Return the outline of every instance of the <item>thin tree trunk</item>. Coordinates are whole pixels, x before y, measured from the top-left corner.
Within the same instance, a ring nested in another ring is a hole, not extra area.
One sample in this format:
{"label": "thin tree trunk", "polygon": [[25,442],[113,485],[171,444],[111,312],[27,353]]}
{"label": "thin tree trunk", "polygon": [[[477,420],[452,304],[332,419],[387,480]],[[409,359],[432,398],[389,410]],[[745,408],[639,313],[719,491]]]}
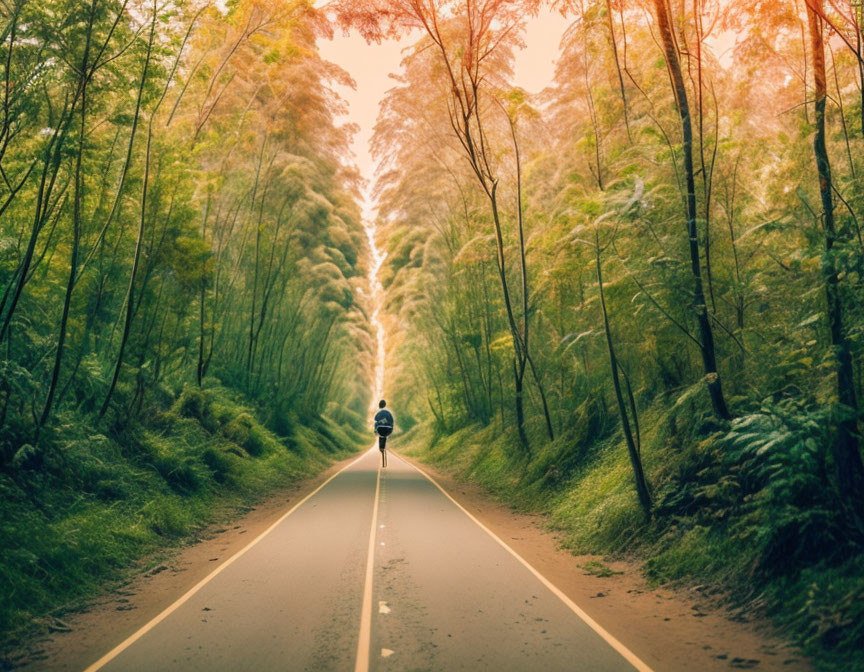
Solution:
{"label": "thin tree trunk", "polygon": [[606,0],[606,15],[610,36],[610,40],[619,86],[623,109],[624,118],[628,141],[632,144],[632,138],[629,119],[629,107],[623,78],[621,65],[619,59],[617,43],[614,27],[612,7],[611,0]]}
{"label": "thin tree trunk", "polygon": [[[529,364],[541,397],[542,408],[550,441],[554,440],[554,432],[544,388],[530,355],[529,334],[530,323],[529,314],[529,288],[523,215],[521,159],[515,124],[513,120],[507,114],[513,143],[516,168],[517,220],[521,280],[522,286],[523,339],[524,358]],[[523,360],[522,364],[523,370],[526,364]]]}
{"label": "thin tree trunk", "polygon": [[513,367],[514,371],[515,398],[514,400],[516,411],[518,434],[523,447],[528,451],[529,445],[524,425],[523,390],[523,381],[525,365],[521,336],[514,317],[506,273],[503,237],[498,208],[497,197],[497,182],[492,185],[489,195],[496,237],[497,266],[502,288],[507,316],[513,341],[514,355]]}
{"label": "thin tree trunk", "polygon": [[80,123],[78,148],[75,165],[75,191],[73,199],[73,238],[69,274],[61,318],[54,364],[48,392],[38,426],[42,427],[50,416],[59,378],[61,372],[71,300],[76,280],[81,232],[81,203],[83,195],[82,165],[86,132],[87,96],[86,88],[90,75],[90,48],[96,8],[96,0],[91,5],[80,75]]}
{"label": "thin tree trunk", "polygon": [[524,424],[525,423],[523,398],[524,362],[517,365],[517,361],[514,357],[513,363],[515,394],[515,406],[517,422],[517,429],[521,444],[526,450],[529,445]]}
{"label": "thin tree trunk", "polygon": [[[131,327],[134,310],[134,289],[140,258],[141,249],[145,230],[147,195],[150,165],[150,153],[152,141],[152,121],[157,109],[153,110],[150,121],[145,157],[145,164],[142,187],[141,208],[138,233],[130,278],[126,298],[126,314],[124,324],[124,329],[111,381],[104,400],[99,412],[99,417],[103,417],[108,408],[118,380]],[[136,104],[136,112],[132,130],[133,138],[137,121],[153,48],[157,15],[157,8],[154,0],[153,15],[149,39]]]}
{"label": "thin tree trunk", "polygon": [[665,0],[653,0],[668,70],[671,78],[682,128],[686,194],[687,230],[689,246],[695,314],[700,336],[700,348],[706,381],[714,412],[720,418],[726,420],[731,418],[722,389],[721,379],[717,367],[713,333],[707,309],[700,265],[700,255],[696,222],[697,214],[693,157],[693,135],[690,111],[685,84],[672,31],[671,20]]}
{"label": "thin tree trunk", "polygon": [[[247,391],[251,391],[251,384],[253,367],[254,347],[254,332],[259,266],[259,259],[261,236],[261,230],[264,202],[267,190],[266,186],[262,195],[256,229],[254,256],[254,267],[251,304],[249,320],[248,350],[247,355],[246,378]],[[255,184],[250,205],[250,214],[254,206],[263,160],[263,156],[267,138],[265,136],[261,146],[256,169]]]}
{"label": "thin tree trunk", "polygon": [[[714,166],[716,158],[719,129],[715,129],[715,136],[711,162],[706,165],[705,154],[705,134],[704,93],[702,51],[703,45],[702,6],[700,0],[693,0],[694,19],[696,30],[697,100],[700,168],[703,188],[705,239],[704,245],[705,251],[705,270],[708,292],[712,306],[712,312],[716,314],[716,306],[711,259],[711,204]],[[719,124],[719,116],[715,108],[715,121]]]}
{"label": "thin tree trunk", "polygon": [[[202,383],[204,368],[205,327],[205,303],[206,277],[202,272],[202,277],[200,281],[199,302],[199,337],[198,360],[196,374],[197,384],[200,389]],[[206,225],[210,210],[211,193],[208,189],[207,203],[206,201],[204,217],[202,219],[202,226],[201,230],[202,240],[206,242]]]}
{"label": "thin tree trunk", "polygon": [[838,425],[833,446],[835,477],[841,500],[861,526],[860,504],[864,498],[864,469],[859,448],[857,421],[859,410],[855,389],[851,345],[844,329],[844,308],[840,292],[838,273],[836,268],[834,247],[837,240],[834,217],[831,168],[826,143],[825,115],[827,95],[827,87],[822,18],[822,0],[806,0],[808,21],[811,43],[815,101],[815,132],[813,144],[818,173],[820,193],[823,211],[822,220],[825,237],[825,247],[822,269],[826,293],[826,305],[831,341],[837,364],[837,394],[843,417]]}
{"label": "thin tree trunk", "polygon": [[12,296],[0,332],[0,341],[2,341],[8,330],[22,293],[24,285],[28,278],[28,273],[33,257],[37,240],[48,215],[51,194],[58,174],[61,161],[61,150],[67,128],[77,103],[77,97],[70,108],[67,102],[54,133],[46,148],[46,154],[36,198],[34,218],[28,243],[23,260],[19,266],[17,283],[11,295],[7,294],[11,285],[7,286],[1,305],[5,305],[7,296]]}
{"label": "thin tree trunk", "polygon": [[605,295],[603,287],[602,268],[600,257],[600,249],[599,234],[595,228],[595,258],[599,295],[612,379],[621,422],[635,479],[637,495],[646,518],[650,520],[652,504],[649,488],[644,473],[640,454],[634,439],[620,383],[617,360],[614,348],[605,300]]}

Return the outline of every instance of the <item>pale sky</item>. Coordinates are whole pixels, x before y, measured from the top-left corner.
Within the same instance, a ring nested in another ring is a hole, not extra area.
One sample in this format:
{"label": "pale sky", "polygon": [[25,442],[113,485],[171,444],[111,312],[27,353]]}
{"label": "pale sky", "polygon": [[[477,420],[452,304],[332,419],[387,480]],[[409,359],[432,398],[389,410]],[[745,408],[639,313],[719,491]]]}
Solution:
{"label": "pale sky", "polygon": [[[400,71],[401,50],[410,43],[409,39],[398,42],[392,40],[370,45],[355,32],[347,36],[338,32],[333,40],[320,40],[319,46],[322,57],[340,66],[350,74],[357,84],[356,89],[339,87],[338,92],[349,102],[350,112],[344,120],[356,123],[360,131],[355,135],[353,147],[359,169],[369,184],[373,181],[375,166],[369,151],[369,142],[377,116],[380,103],[386,92],[394,83],[388,74]],[[551,83],[560,41],[569,22],[558,14],[545,9],[540,15],[528,21],[525,36],[526,47],[516,55],[515,72],[515,84],[533,93],[538,92]],[[367,217],[371,215],[371,204],[367,203],[363,213]]]}

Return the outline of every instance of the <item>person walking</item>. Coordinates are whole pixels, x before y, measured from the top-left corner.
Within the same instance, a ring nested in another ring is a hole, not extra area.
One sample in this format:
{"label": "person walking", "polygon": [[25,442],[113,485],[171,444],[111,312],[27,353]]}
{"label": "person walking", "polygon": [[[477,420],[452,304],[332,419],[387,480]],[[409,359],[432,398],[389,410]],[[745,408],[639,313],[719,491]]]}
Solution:
{"label": "person walking", "polygon": [[388,436],[393,432],[394,426],[394,419],[392,413],[386,409],[386,401],[382,399],[379,403],[379,410],[374,417],[374,429],[379,441],[379,449],[382,459],[382,467],[387,467],[386,448],[386,441]]}

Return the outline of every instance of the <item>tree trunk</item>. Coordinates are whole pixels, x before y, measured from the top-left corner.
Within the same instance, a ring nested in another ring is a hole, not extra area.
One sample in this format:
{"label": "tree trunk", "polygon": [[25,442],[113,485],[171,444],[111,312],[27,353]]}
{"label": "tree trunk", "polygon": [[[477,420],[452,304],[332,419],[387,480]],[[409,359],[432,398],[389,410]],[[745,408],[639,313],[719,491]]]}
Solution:
{"label": "tree trunk", "polygon": [[38,425],[43,426],[50,416],[55,395],[62,367],[68,320],[72,295],[76,281],[81,232],[81,203],[83,195],[82,164],[86,131],[87,95],[86,88],[90,74],[90,49],[96,5],[95,0],[91,4],[86,39],[82,61],[79,86],[81,99],[79,139],[75,167],[73,207],[73,236],[69,274],[59,329],[57,346],[50,384],[43,410]]}
{"label": "tree trunk", "polygon": [[[205,312],[206,284],[203,272],[200,282],[199,301],[199,338],[198,359],[196,373],[197,384],[200,389],[202,382],[204,371],[205,325]],[[210,209],[211,194],[208,189],[208,196],[201,228],[202,240],[206,242],[206,224]]]}
{"label": "tree trunk", "polygon": [[521,364],[521,373],[514,357],[513,365],[514,373],[515,395],[515,405],[518,433],[521,444],[527,451],[529,446],[528,440],[524,424],[525,423],[523,398],[524,364]]}
{"label": "tree trunk", "polygon": [[[2,341],[8,330],[22,293],[24,285],[26,284],[38,237],[50,211],[50,199],[59,171],[62,155],[61,151],[67,129],[77,104],[77,97],[71,104],[64,107],[56,128],[45,150],[45,156],[39,186],[37,191],[33,224],[24,257],[18,269],[17,283],[13,274],[13,281],[6,288],[3,299],[0,303],[0,311],[6,304],[7,296],[11,298],[0,332],[0,341]],[[15,287],[11,294],[7,293],[14,282]]]}
{"label": "tree trunk", "polygon": [[523,447],[528,451],[529,445],[524,427],[523,382],[525,367],[525,358],[522,337],[516,323],[511,301],[506,271],[503,237],[498,208],[497,197],[497,181],[492,187],[488,194],[492,211],[496,237],[497,265],[509,325],[513,341],[514,357],[513,367],[514,371],[515,402],[518,431]]}
{"label": "tree trunk", "polygon": [[606,0],[606,14],[610,37],[610,42],[618,80],[621,99],[622,101],[625,125],[628,139],[632,144],[632,138],[629,119],[629,109],[623,77],[621,65],[619,59],[617,42],[615,33],[611,0]]}
{"label": "tree trunk", "polygon": [[[150,153],[152,138],[152,115],[150,124],[145,155],[145,166],[142,186],[141,209],[137,239],[126,299],[126,312],[123,332],[111,382],[99,412],[99,417],[103,417],[107,411],[117,383],[122,365],[126,346],[131,329],[132,318],[134,313],[134,289],[145,229],[147,196],[150,162]],[[153,48],[157,15],[157,9],[154,1],[153,16],[147,50],[136,102],[136,112],[131,133],[134,135]]]}
{"label": "tree trunk", "polygon": [[684,79],[671,26],[671,21],[665,0],[653,0],[666,61],[673,87],[682,128],[686,194],[687,228],[696,319],[700,336],[700,348],[704,373],[714,412],[721,419],[728,420],[731,416],[727,407],[717,366],[713,333],[707,309],[700,264],[700,254],[696,222],[697,218],[693,156],[693,136],[691,116]]}
{"label": "tree trunk", "polygon": [[[595,258],[599,295],[612,379],[622,427],[625,438],[634,475],[638,499],[645,515],[646,519],[650,519],[652,506],[650,493],[644,473],[640,454],[636,444],[628,417],[619,377],[618,364],[615,352],[605,301],[600,254],[599,234],[595,229]],[[631,396],[631,401],[635,419],[635,404]]]}
{"label": "tree trunk", "polygon": [[[523,334],[523,358],[529,364],[540,395],[547,431],[550,441],[554,440],[554,432],[544,388],[530,354],[529,284],[527,267],[522,196],[522,181],[521,158],[515,123],[508,114],[508,119],[513,143],[516,169],[517,211],[517,220],[522,297]],[[525,361],[521,364],[524,372]]]}
{"label": "tree trunk", "polygon": [[[246,384],[247,392],[251,392],[254,361],[254,331],[259,268],[259,259],[261,239],[261,231],[264,203],[266,195],[266,186],[261,199],[255,233],[254,268],[251,303],[249,318],[248,343],[246,373]],[[265,135],[262,144],[257,163],[255,180],[250,207],[250,216],[252,215],[258,188],[263,156],[267,139]]]}
{"label": "tree trunk", "polygon": [[858,508],[852,502],[860,503],[864,497],[864,473],[857,435],[858,402],[856,396],[850,343],[844,330],[844,310],[833,248],[837,239],[837,233],[835,228],[831,170],[826,143],[825,117],[827,94],[827,84],[823,35],[821,0],[807,0],[807,13],[811,43],[815,101],[815,132],[813,144],[818,173],[820,193],[823,211],[822,220],[825,237],[825,247],[822,268],[826,294],[826,307],[831,339],[837,366],[837,394],[843,417],[839,423],[833,446],[833,452],[836,483],[841,499],[852,510]]}

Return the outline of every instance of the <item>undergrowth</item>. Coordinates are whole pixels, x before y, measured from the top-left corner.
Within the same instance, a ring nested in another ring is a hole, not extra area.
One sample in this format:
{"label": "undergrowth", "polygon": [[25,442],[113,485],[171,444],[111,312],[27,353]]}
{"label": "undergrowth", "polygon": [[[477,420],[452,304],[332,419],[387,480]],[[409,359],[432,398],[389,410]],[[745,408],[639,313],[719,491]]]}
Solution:
{"label": "undergrowth", "polygon": [[324,419],[304,424],[296,418],[281,417],[280,428],[290,427],[290,434],[278,435],[258,420],[260,413],[225,388],[200,389],[187,386],[174,401],[140,415],[147,420],[101,427],[72,411],[62,411],[50,435],[41,437],[38,446],[20,445],[0,475],[0,596],[0,637],[6,650],[56,616],[59,608],[97,593],[106,583],[123,577],[144,557],[182,542],[197,530],[263,497],[275,489],[322,470],[330,462],[358,449],[366,440],[351,428]]}
{"label": "undergrowth", "polygon": [[770,400],[722,428],[688,404],[671,408],[660,401],[642,412],[642,459],[653,492],[654,516],[646,522],[638,502],[626,448],[613,422],[603,423],[601,410],[585,406],[568,429],[551,442],[544,441],[540,424],[529,425],[531,452],[522,449],[514,430],[502,431],[499,425],[472,425],[443,436],[429,426],[416,433],[406,453],[478,484],[503,501],[521,510],[545,513],[549,526],[562,534],[565,547],[575,553],[625,555],[641,560],[646,578],[655,585],[673,582],[696,583],[715,587],[730,607],[761,610],[823,670],[850,672],[864,668],[864,551],[844,518],[830,482],[830,444],[833,420],[825,408],[791,399]]}

